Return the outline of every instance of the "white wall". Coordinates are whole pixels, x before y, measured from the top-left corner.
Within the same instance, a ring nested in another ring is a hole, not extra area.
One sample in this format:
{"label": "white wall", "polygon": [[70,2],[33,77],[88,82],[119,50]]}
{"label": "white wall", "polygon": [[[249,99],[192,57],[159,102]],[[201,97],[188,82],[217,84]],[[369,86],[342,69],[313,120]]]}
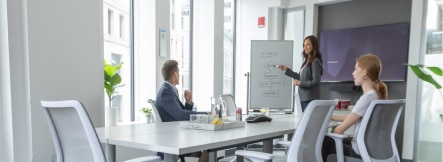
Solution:
{"label": "white wall", "polygon": [[8,28],[7,0],[0,0],[0,156],[4,160],[9,161],[13,161],[13,147],[12,119],[11,92],[9,60],[9,51]]}
{"label": "white wall", "polygon": [[11,73],[10,78],[12,117],[13,134],[14,152],[14,161],[31,161],[32,157],[31,136],[31,113],[29,84],[29,61],[27,27],[27,4],[25,0],[15,0],[17,1],[8,0],[8,13],[9,39],[9,52],[10,69]]}
{"label": "white wall", "polygon": [[[242,107],[246,111],[247,83],[247,78],[243,75],[250,71],[251,40],[268,40],[268,36],[269,16],[269,7],[278,7],[282,5],[282,1],[278,0],[241,0],[237,2],[237,10],[236,39],[237,43],[236,50],[236,56],[235,61],[236,67],[235,76],[236,78],[235,83],[236,87],[235,92],[235,99],[238,107]],[[258,17],[262,16],[266,17],[265,18],[265,26],[262,28],[258,28]]]}
{"label": "white wall", "polygon": [[[156,0],[155,17],[155,28],[156,26],[155,35],[156,39],[154,40],[158,41],[159,39],[159,29],[166,29],[168,30],[166,40],[170,40],[170,5],[169,1],[161,0]],[[169,52],[170,46],[169,41],[166,42],[167,45],[166,49],[168,50],[167,54],[168,54],[167,58],[163,58],[159,57],[159,49],[158,42],[156,48],[157,71],[157,90],[159,89],[163,82],[164,81],[161,72],[161,68],[163,67],[163,63],[168,59],[170,59],[170,55]],[[157,94],[156,91],[155,94]]]}
{"label": "white wall", "polygon": [[90,115],[92,121],[95,126],[104,126],[103,63],[103,36],[102,1],[98,0],[55,1],[49,0],[33,0],[35,1],[28,1],[29,56],[31,112],[32,126],[32,139],[33,161],[40,162],[48,162],[53,151],[53,146],[46,121],[43,114],[40,104],[40,100],[58,100],[73,99],[82,101]]}
{"label": "white wall", "polygon": [[[416,141],[418,137],[418,130],[416,130],[419,124],[418,116],[417,115],[421,111],[417,111],[421,104],[421,92],[422,86],[417,78],[409,69],[407,73],[407,78],[405,114],[404,128],[403,149],[403,159],[418,159],[414,153],[418,151],[418,144]],[[416,64],[423,63],[424,59],[420,54],[424,52],[425,43],[424,35],[425,23],[426,19],[422,18],[425,16],[425,1],[417,0],[412,0],[412,4],[410,34],[409,50],[408,59],[408,64]]]}
{"label": "white wall", "polygon": [[193,74],[192,78],[193,82],[193,99],[199,111],[210,111],[210,97],[214,96],[218,96],[223,93],[223,56],[224,58],[223,48],[224,32],[223,34],[224,24],[224,8],[223,1],[215,0],[195,0],[193,9],[194,13],[193,46]]}

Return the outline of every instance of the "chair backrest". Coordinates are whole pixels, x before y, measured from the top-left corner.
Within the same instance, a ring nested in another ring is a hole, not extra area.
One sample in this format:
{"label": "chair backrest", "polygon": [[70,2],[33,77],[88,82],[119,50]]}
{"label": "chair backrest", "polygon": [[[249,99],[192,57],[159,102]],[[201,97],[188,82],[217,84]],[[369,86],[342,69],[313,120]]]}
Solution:
{"label": "chair backrest", "polygon": [[235,100],[232,94],[225,94],[221,95],[221,96],[223,100],[226,104],[226,115],[229,116],[236,116],[236,111],[237,107],[235,103]]}
{"label": "chair backrest", "polygon": [[57,162],[73,162],[84,161],[105,162],[106,160],[94,127],[84,106],[79,101],[71,100],[66,100],[64,101],[41,101],[41,105],[44,111],[53,141],[57,156]]}
{"label": "chair backrest", "polygon": [[295,131],[291,141],[287,156],[287,161],[313,161],[314,158],[318,162],[322,162],[322,158],[321,151],[323,141],[334,109],[337,102],[336,100],[312,100],[308,105]]}
{"label": "chair backrest", "polygon": [[154,122],[163,122],[160,115],[159,114],[159,113],[155,104],[155,100],[149,99],[148,98],[148,102],[151,104],[154,114],[153,113],[154,117],[154,119],[153,117]]}
{"label": "chair backrest", "polygon": [[356,138],[360,153],[363,161],[379,161],[400,161],[400,159],[396,144],[395,135],[401,114],[404,108],[405,100],[401,99],[396,100],[376,100],[372,101],[362,119],[360,128],[359,128]]}

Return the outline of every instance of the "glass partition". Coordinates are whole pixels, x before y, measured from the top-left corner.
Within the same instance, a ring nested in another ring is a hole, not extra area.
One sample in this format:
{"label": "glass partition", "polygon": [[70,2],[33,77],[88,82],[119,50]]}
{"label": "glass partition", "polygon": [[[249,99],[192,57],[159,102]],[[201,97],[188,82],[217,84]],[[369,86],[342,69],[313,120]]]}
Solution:
{"label": "glass partition", "polygon": [[[443,112],[443,89],[437,89],[431,84],[423,82],[422,87],[422,100],[419,121],[420,122],[419,127],[418,157],[418,161],[442,161],[442,145],[443,119],[439,117]],[[424,64],[426,66],[434,66],[443,68],[443,64],[442,41],[443,37],[442,26],[442,0],[428,0],[427,5],[426,32],[426,36]],[[441,85],[443,82],[442,77],[436,79]]]}

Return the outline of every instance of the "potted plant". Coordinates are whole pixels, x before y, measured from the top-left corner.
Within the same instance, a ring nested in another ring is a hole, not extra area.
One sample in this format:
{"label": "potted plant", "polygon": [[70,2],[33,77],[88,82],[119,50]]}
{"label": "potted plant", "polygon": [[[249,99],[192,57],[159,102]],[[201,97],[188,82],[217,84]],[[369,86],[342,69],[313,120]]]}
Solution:
{"label": "potted plant", "polygon": [[152,115],[152,108],[147,107],[143,107],[140,111],[142,111],[145,115],[147,119],[147,122],[150,123],[152,118],[151,113]]}
{"label": "potted plant", "polygon": [[112,107],[112,101],[116,93],[116,89],[120,87],[124,86],[124,84],[121,84],[121,77],[118,72],[122,66],[123,63],[117,64],[119,65],[113,64],[108,64],[105,59],[104,62],[104,87],[106,91],[106,93],[108,97],[108,105],[106,111],[105,109],[106,115],[106,123],[108,126],[117,124],[116,123],[115,117],[116,119],[116,112],[115,108]]}
{"label": "potted plant", "polygon": [[[431,84],[437,89],[440,94],[440,95],[443,99],[443,95],[441,90],[442,86],[441,85],[437,80],[433,78],[433,75],[439,77],[443,77],[443,72],[441,68],[437,67],[433,67],[421,65],[420,64],[414,65],[407,64],[411,69],[417,76],[420,79]],[[443,114],[439,114],[440,116],[441,121],[443,121]],[[433,73],[429,74],[424,70],[426,69],[431,72]],[[441,79],[443,78],[439,78]]]}

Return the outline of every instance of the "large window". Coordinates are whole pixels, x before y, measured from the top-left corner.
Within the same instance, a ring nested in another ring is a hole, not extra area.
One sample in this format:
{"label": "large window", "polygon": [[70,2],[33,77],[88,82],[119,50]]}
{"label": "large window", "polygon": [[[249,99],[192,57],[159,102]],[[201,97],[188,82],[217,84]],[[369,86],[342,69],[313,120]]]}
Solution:
{"label": "large window", "polygon": [[[119,72],[122,78],[122,82],[123,86],[117,89],[117,93],[112,102],[112,106],[117,109],[117,114],[116,118],[117,122],[130,122],[130,106],[131,96],[131,61],[130,44],[128,36],[129,30],[129,21],[130,13],[130,0],[115,1],[109,0],[104,0],[103,4],[104,36],[104,59],[109,63],[118,64],[123,61],[123,65]],[[105,103],[109,103],[106,100]]]}
{"label": "large window", "polygon": [[[156,81],[162,76],[156,74],[162,69],[156,69],[156,58],[154,50],[146,49],[147,45],[155,44],[153,37],[157,34],[155,27],[149,20],[154,20],[148,16],[156,15],[148,12],[153,10],[145,7],[153,6],[153,2],[149,1],[131,0],[116,1],[108,0],[104,0],[103,10],[104,24],[104,58],[109,62],[117,64],[123,61],[123,65],[119,73],[122,78],[122,83],[124,86],[117,89],[117,94],[113,101],[114,107],[117,107],[117,123],[141,122],[145,121],[144,115],[138,110],[144,107],[150,107],[146,99],[155,99],[156,89]],[[170,29],[163,29],[170,34],[168,57],[179,62],[181,78],[180,84],[176,87],[181,91],[191,88],[190,73],[190,47],[189,49],[190,41],[190,0],[170,0]],[[134,8],[130,9],[132,3]],[[149,33],[150,30],[156,31]]]}
{"label": "large window", "polygon": [[[170,58],[178,61],[180,70],[180,83],[177,87],[179,94],[183,94],[183,90],[191,90],[191,82],[190,78],[191,72],[191,64],[190,60],[191,56],[190,51],[190,38],[191,26],[190,22],[191,18],[191,0],[171,0],[170,7],[171,16],[170,29],[171,30],[170,35]],[[176,27],[175,24],[180,24],[180,27]],[[182,99],[183,101],[183,95],[181,95]]]}
{"label": "large window", "polygon": [[[422,100],[421,105],[419,121],[418,150],[417,148],[418,161],[442,161],[442,155],[441,157],[443,138],[443,125],[442,127],[443,122],[440,118],[439,114],[443,114],[442,100],[443,98],[443,90],[439,90],[430,84],[423,81],[422,85],[421,100]],[[443,37],[442,0],[428,0],[426,24],[426,32],[424,65],[429,66],[434,66],[443,68],[442,60],[443,61],[442,43]],[[441,78],[436,80],[441,84],[443,82]]]}
{"label": "large window", "polygon": [[233,94],[234,92],[234,77],[233,79],[234,73],[234,50],[235,38],[234,40],[235,32],[234,34],[235,28],[235,0],[225,0],[224,3],[224,61],[223,66],[224,64],[223,75],[223,93],[226,94]]}
{"label": "large window", "polygon": [[[180,84],[176,86],[183,101],[183,90],[193,90],[192,73],[192,35],[193,0],[169,0],[169,13],[157,13],[159,12],[168,12],[157,8],[159,4],[151,1],[137,0],[126,0],[120,1],[104,0],[103,19],[104,27],[104,57],[108,62],[112,62],[116,64],[123,62],[123,66],[119,72],[122,78],[123,87],[118,88],[116,99],[113,103],[117,109],[117,120],[118,124],[122,124],[132,122],[145,122],[146,119],[140,109],[144,107],[150,107],[146,99],[155,99],[159,84],[163,81],[161,74],[161,66],[164,60],[169,59],[173,59],[179,61],[180,75]],[[223,93],[234,93],[234,77],[235,11],[235,0],[225,0],[224,5],[224,14],[223,69]],[[169,48],[166,49],[166,57],[160,56],[158,48],[163,45],[159,37],[160,33],[165,34],[167,39],[166,43]],[[165,15],[169,15],[169,19],[157,19],[156,14]],[[159,27],[154,24],[163,24],[169,20],[169,27]],[[160,4],[166,4],[167,2],[161,0]],[[204,112],[205,109],[198,109]],[[202,85],[194,85],[201,87]]]}

